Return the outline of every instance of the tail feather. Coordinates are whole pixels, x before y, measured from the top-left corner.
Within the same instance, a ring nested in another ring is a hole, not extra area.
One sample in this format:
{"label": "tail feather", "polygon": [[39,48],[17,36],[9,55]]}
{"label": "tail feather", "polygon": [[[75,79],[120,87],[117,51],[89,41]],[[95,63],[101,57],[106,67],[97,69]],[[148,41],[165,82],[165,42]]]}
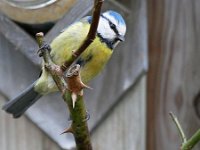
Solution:
{"label": "tail feather", "polygon": [[8,102],[3,106],[3,110],[4,110],[9,113],[13,114],[13,117],[16,118],[20,117],[23,113],[39,99],[42,95],[41,95],[37,92],[34,90],[34,87],[35,83],[34,83],[31,85],[18,96],[12,100]]}

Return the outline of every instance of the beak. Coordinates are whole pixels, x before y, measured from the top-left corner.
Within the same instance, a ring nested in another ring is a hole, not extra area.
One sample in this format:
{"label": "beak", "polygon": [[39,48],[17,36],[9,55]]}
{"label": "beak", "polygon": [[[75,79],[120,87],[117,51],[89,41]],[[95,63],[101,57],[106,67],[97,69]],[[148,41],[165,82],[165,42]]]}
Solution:
{"label": "beak", "polygon": [[120,35],[118,35],[117,38],[117,40],[121,41],[121,42],[125,41],[125,40],[124,36]]}

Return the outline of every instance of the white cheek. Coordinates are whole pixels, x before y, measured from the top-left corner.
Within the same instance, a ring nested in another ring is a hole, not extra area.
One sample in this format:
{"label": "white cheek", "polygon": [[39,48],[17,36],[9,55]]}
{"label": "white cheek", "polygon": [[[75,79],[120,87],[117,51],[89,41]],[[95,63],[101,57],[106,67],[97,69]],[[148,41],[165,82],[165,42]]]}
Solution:
{"label": "white cheek", "polygon": [[115,32],[111,29],[109,24],[108,21],[103,18],[101,18],[99,23],[98,27],[97,31],[98,29],[98,33],[100,33],[103,38],[112,40],[113,39],[114,39],[116,35],[115,36]]}

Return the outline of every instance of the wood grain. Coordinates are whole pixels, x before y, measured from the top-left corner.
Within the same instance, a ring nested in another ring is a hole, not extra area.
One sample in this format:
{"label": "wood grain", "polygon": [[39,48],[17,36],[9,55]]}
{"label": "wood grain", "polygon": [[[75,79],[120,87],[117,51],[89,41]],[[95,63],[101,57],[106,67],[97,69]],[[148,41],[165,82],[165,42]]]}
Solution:
{"label": "wood grain", "polygon": [[121,98],[121,101],[112,109],[110,113],[96,130],[93,134],[92,137],[93,146],[94,150],[146,150],[145,145],[146,117],[146,89],[146,76],[144,75],[140,78],[139,78],[135,85],[130,88]]}
{"label": "wood grain", "polygon": [[[199,12],[200,1],[190,0],[179,1],[177,0],[172,1],[162,0],[150,0],[148,3],[149,46],[149,58],[148,91],[148,100],[147,98],[148,106],[147,114],[148,118],[147,121],[148,125],[147,146],[147,150],[158,150],[179,149],[181,142],[176,129],[168,114],[170,110],[175,113],[180,121],[187,136],[189,137],[200,127],[200,123],[195,113],[193,105],[194,99],[200,90],[200,82],[199,78],[200,74],[199,63],[200,53],[199,49],[200,29],[199,25],[200,19],[198,16]],[[197,145],[196,150],[200,148],[200,145]]]}
{"label": "wood grain", "polygon": [[[0,149],[3,150],[60,150],[59,146],[56,144],[51,140],[40,130],[28,119],[24,116],[19,120],[14,119],[4,112],[0,110],[0,134],[1,132],[0,139]],[[1,94],[0,96],[0,106],[1,106],[5,103],[6,99]]]}
{"label": "wood grain", "polygon": [[19,52],[20,52],[24,55],[33,63],[37,65],[40,64],[41,61],[36,52],[37,52],[38,47],[35,40],[28,34],[22,29],[0,12],[0,32],[11,44],[15,45],[15,47],[14,52],[17,48]]}

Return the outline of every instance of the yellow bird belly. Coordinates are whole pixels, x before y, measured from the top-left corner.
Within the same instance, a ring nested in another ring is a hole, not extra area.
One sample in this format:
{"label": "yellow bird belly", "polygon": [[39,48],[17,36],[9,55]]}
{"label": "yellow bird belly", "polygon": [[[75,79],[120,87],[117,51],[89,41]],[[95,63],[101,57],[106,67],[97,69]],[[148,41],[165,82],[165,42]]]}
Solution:
{"label": "yellow bird belly", "polygon": [[[52,41],[51,46],[52,49],[50,54],[54,63],[58,65],[61,65],[71,57],[72,53],[73,50],[77,50],[80,46],[86,37],[90,27],[89,23],[78,22],[70,26],[62,33]],[[81,55],[80,60],[81,62],[82,60],[81,69],[81,78],[84,83],[88,82],[92,79],[102,70],[109,59],[112,53],[112,49],[108,48],[106,44],[101,42],[100,38],[96,37],[95,39],[85,51]],[[52,92],[57,91],[57,88],[50,74],[43,69],[42,75],[41,76],[38,80],[35,87],[36,91],[41,92],[39,93],[46,94]]]}

